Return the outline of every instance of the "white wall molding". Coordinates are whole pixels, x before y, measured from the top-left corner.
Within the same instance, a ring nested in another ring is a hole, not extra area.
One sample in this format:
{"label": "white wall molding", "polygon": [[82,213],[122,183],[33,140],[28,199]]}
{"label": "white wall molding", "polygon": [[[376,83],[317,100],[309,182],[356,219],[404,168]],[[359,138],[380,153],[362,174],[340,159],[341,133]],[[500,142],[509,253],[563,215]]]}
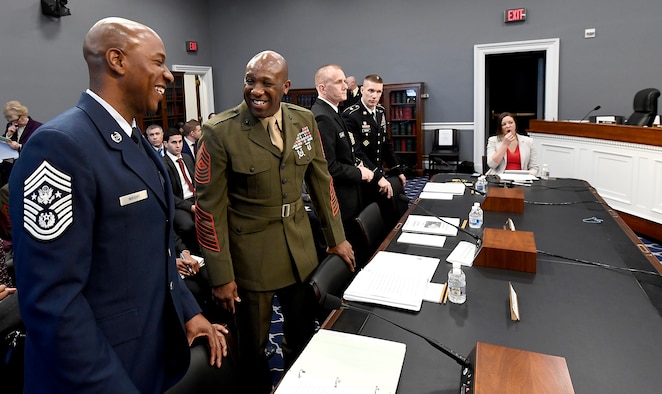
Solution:
{"label": "white wall molding", "polygon": [[200,110],[203,122],[205,121],[208,114],[215,111],[214,100],[214,91],[213,82],[212,67],[204,66],[178,65],[172,65],[171,71],[182,72],[189,74],[198,75],[200,82],[199,90],[200,102]]}

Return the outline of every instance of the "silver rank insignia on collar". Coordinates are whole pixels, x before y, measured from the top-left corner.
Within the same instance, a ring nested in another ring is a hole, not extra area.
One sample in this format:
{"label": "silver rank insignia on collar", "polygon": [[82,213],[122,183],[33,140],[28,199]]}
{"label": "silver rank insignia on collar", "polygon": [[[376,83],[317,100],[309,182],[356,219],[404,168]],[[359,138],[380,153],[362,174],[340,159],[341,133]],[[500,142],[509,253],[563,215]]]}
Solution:
{"label": "silver rank insignia on collar", "polygon": [[123,138],[121,134],[119,132],[115,131],[112,133],[111,133],[110,137],[115,143],[119,143],[121,142]]}

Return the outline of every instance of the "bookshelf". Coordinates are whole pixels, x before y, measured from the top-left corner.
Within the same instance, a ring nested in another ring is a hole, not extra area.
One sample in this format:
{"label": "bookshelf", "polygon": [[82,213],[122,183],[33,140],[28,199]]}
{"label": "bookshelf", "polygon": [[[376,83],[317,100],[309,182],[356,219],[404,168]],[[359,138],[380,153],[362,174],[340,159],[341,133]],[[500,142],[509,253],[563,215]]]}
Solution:
{"label": "bookshelf", "polygon": [[177,122],[186,122],[184,83],[184,72],[173,72],[174,81],[167,84],[165,94],[156,113],[142,115],[136,120],[140,129],[144,132],[147,126],[154,124],[158,124],[163,127],[164,131],[170,127],[174,127]]}
{"label": "bookshelf", "polygon": [[423,154],[423,132],[422,128],[423,114],[423,104],[421,98],[424,86],[423,82],[410,83],[384,84],[383,103],[388,119],[387,130],[395,151],[407,167],[416,171],[419,177],[423,174],[422,158]]}
{"label": "bookshelf", "polygon": [[316,89],[290,89],[288,93],[282,97],[282,102],[294,104],[309,109],[311,108],[314,102],[317,97],[317,93]]}

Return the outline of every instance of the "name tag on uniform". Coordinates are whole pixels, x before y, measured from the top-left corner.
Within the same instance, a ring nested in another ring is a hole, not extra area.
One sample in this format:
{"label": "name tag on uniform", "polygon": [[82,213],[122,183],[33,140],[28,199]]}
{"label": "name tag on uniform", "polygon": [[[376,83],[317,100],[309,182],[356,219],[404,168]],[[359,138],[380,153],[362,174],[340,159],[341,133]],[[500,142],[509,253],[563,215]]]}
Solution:
{"label": "name tag on uniform", "polygon": [[142,191],[135,192],[130,194],[119,197],[119,200],[120,206],[124,206],[144,200],[148,198],[148,195],[146,190],[142,190]]}

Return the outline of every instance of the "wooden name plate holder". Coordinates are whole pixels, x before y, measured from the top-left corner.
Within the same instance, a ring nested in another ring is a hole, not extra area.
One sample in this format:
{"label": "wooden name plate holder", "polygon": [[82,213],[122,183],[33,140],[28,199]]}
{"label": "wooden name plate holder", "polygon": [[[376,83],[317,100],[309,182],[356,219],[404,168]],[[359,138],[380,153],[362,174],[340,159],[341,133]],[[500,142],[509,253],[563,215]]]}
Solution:
{"label": "wooden name plate holder", "polygon": [[542,393],[557,394],[575,394],[565,358],[479,342],[468,357],[474,367],[473,393],[478,394],[538,394]]}
{"label": "wooden name plate holder", "polygon": [[499,188],[493,187],[488,190],[487,195],[481,206],[483,210],[491,211],[523,213],[524,209],[524,190],[519,188]]}
{"label": "wooden name plate holder", "polygon": [[537,254],[534,236],[533,232],[505,230],[490,228],[486,228],[483,234],[481,250],[472,265],[534,273],[536,272],[536,256]]}

